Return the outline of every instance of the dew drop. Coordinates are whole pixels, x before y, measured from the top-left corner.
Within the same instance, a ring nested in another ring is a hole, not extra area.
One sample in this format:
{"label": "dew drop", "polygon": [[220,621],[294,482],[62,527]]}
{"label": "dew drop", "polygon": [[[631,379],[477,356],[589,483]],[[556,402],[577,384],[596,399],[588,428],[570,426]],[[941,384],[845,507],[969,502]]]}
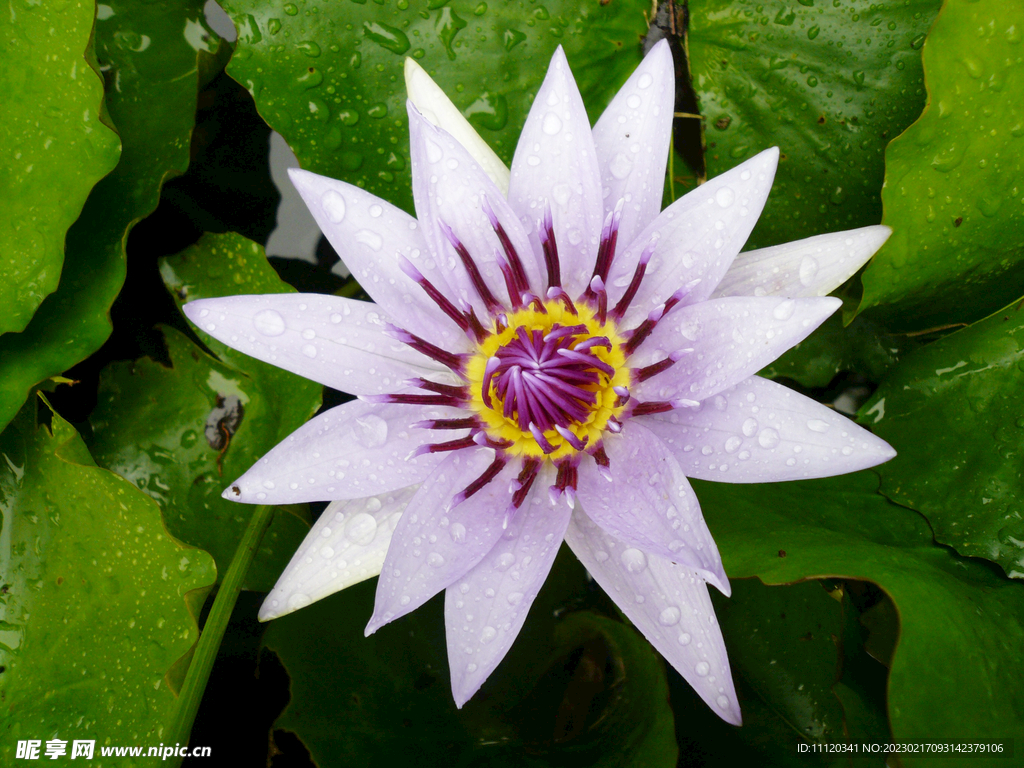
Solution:
{"label": "dew drop", "polygon": [[719,707],[725,709],[729,707],[729,701],[728,697],[724,695],[717,696],[716,702]]}
{"label": "dew drop", "polygon": [[630,573],[640,573],[647,567],[647,559],[645,554],[641,551],[635,548],[628,548],[621,553],[620,558],[622,563]]}
{"label": "dew drop", "polygon": [[381,418],[371,413],[355,420],[355,437],[364,448],[379,448],[387,441],[388,431],[388,424]]}
{"label": "dew drop", "polygon": [[664,626],[674,626],[680,620],[681,614],[680,609],[674,606],[670,606],[661,611],[659,618],[659,623]]}
{"label": "dew drop", "polygon": [[789,319],[793,315],[795,308],[795,303],[793,300],[787,299],[778,304],[773,310],[773,317],[777,320],[784,321]]}
{"label": "dew drop", "polygon": [[830,427],[829,423],[819,419],[812,419],[807,422],[807,428],[815,432],[822,433],[827,431]]}
{"label": "dew drop", "polygon": [[758,442],[761,447],[768,449],[774,448],[780,441],[780,437],[778,433],[775,429],[769,427],[762,430],[758,437]]}
{"label": "dew drop", "polygon": [[809,256],[805,256],[802,260],[799,266],[799,280],[804,287],[809,286],[818,271],[818,262],[813,258]]}
{"label": "dew drop", "polygon": [[684,632],[684,633],[680,634],[677,639],[679,644],[685,646],[690,644],[692,638],[690,634]]}
{"label": "dew drop", "polygon": [[290,610],[296,610],[310,604],[311,600],[308,595],[301,593],[294,593],[289,599],[287,605]]}
{"label": "dew drop", "polygon": [[329,559],[333,557],[335,553],[333,548],[329,546],[324,546],[320,551],[320,555],[325,558]]}
{"label": "dew drop", "polygon": [[372,516],[364,512],[360,512],[353,516],[346,525],[345,532],[346,537],[355,544],[362,546],[368,545],[375,537],[377,530],[377,522]]}
{"label": "dew drop", "polygon": [[261,311],[254,316],[253,320],[253,324],[256,330],[261,334],[265,336],[278,336],[285,332],[285,322],[282,316],[275,310],[267,309]]}
{"label": "dew drop", "polygon": [[480,639],[481,643],[488,643],[492,641],[496,636],[497,632],[495,628],[491,626],[485,626],[481,632]]}
{"label": "dew drop", "polygon": [[496,566],[498,570],[505,571],[515,562],[515,556],[510,553],[506,552],[501,554],[497,560]]}
{"label": "dew drop", "polygon": [[315,358],[317,354],[317,348],[311,344],[307,344],[302,346],[301,350],[304,355],[310,358]]}
{"label": "dew drop", "polygon": [[697,663],[694,669],[697,675],[702,677],[707,675],[710,670],[710,665],[706,662],[702,661]]}
{"label": "dew drop", "polygon": [[543,119],[542,124],[542,129],[545,134],[553,136],[558,134],[562,127],[562,120],[553,112],[548,112]]}
{"label": "dew drop", "polygon": [[730,187],[723,187],[716,192],[715,199],[718,204],[721,208],[727,208],[733,205],[735,201],[735,193]]}
{"label": "dew drop", "polygon": [[633,94],[628,97],[626,101],[627,105],[630,109],[637,109],[641,106],[642,100],[640,96],[636,94]]}
{"label": "dew drop", "polygon": [[369,248],[374,251],[379,251],[383,245],[383,241],[380,235],[368,229],[361,229],[354,234],[355,241]]}
{"label": "dew drop", "polygon": [[726,452],[731,454],[738,450],[742,442],[741,438],[735,436],[731,436],[726,441],[724,447]]}
{"label": "dew drop", "polygon": [[436,568],[442,566],[445,562],[445,558],[439,553],[433,552],[428,555],[427,562],[429,565]]}
{"label": "dew drop", "polygon": [[613,158],[609,166],[609,170],[614,178],[619,179],[624,179],[629,176],[633,166],[633,161],[623,153],[618,153]]}
{"label": "dew drop", "polygon": [[466,529],[464,525],[460,523],[455,523],[450,530],[450,535],[453,541],[460,543],[464,541],[466,537]]}
{"label": "dew drop", "polygon": [[744,436],[751,437],[755,434],[759,425],[755,418],[748,418],[742,423],[741,429]]}
{"label": "dew drop", "polygon": [[328,218],[333,223],[340,223],[344,218],[346,211],[346,207],[344,199],[336,190],[329,190],[321,196],[321,206]]}
{"label": "dew drop", "polygon": [[652,76],[648,73],[644,73],[638,80],[637,84],[640,89],[646,89],[652,84],[653,80]]}
{"label": "dew drop", "polygon": [[428,161],[432,163],[437,163],[443,158],[443,149],[434,142],[427,138],[425,145]]}
{"label": "dew drop", "polygon": [[519,592],[513,592],[508,594],[507,598],[507,602],[511,605],[518,605],[524,597],[523,593]]}

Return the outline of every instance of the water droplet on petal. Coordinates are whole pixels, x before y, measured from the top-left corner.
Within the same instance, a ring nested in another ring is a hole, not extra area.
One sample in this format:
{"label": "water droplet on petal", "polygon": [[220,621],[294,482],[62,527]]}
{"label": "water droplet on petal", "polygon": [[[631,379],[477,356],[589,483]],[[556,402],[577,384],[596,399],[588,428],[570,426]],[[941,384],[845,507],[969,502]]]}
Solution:
{"label": "water droplet on petal", "polygon": [[354,234],[355,241],[370,248],[372,251],[379,251],[383,245],[383,240],[377,233],[367,229],[361,229]]}
{"label": "water droplet on petal", "polygon": [[780,437],[778,433],[775,429],[769,427],[762,430],[758,437],[758,442],[761,447],[769,449],[774,448],[780,442]]}
{"label": "water droplet on petal", "polygon": [[659,616],[659,623],[665,626],[674,626],[680,620],[681,614],[680,610],[676,606],[671,606],[664,609]]}
{"label": "water droplet on petal", "polygon": [[388,431],[388,425],[383,419],[372,414],[368,414],[355,420],[355,434],[358,441],[364,448],[377,448],[383,445],[387,441]]}
{"label": "water droplet on petal", "polygon": [[789,319],[793,315],[795,307],[795,301],[787,299],[778,304],[773,310],[773,317],[777,320],[784,321]]}
{"label": "water droplet on petal", "polygon": [[524,596],[522,592],[513,592],[508,594],[507,598],[507,602],[511,605],[516,605],[520,603]]}
{"label": "water droplet on petal", "polygon": [[631,94],[626,100],[627,106],[631,109],[638,109],[643,101],[638,94]]}
{"label": "water droplet on petal", "polygon": [[735,193],[730,187],[723,187],[716,192],[715,199],[718,204],[721,208],[727,208],[733,205],[735,201]]}
{"label": "water droplet on petal", "polygon": [[254,316],[253,321],[253,325],[259,333],[265,336],[280,336],[285,330],[286,326],[283,317],[275,310],[267,309],[261,311]]}
{"label": "water droplet on petal", "polygon": [[304,355],[310,358],[315,358],[317,354],[317,348],[311,344],[307,344],[302,346],[301,350]]}
{"label": "water droplet on petal", "polygon": [[485,626],[481,632],[480,639],[481,643],[488,643],[492,641],[496,636],[497,632],[495,628],[490,626]]}
{"label": "water droplet on petal", "polygon": [[609,170],[614,178],[619,179],[625,179],[630,173],[633,166],[633,162],[628,156],[623,153],[618,153],[613,158],[609,166]]}
{"label": "water droplet on petal", "polygon": [[346,212],[346,208],[344,199],[336,190],[329,190],[321,196],[321,206],[328,218],[333,223],[340,223],[344,218]]}
{"label": "water droplet on petal", "polygon": [[445,562],[444,557],[440,554],[435,552],[429,554],[427,560],[428,564],[433,567],[438,567],[442,566]]}
{"label": "water droplet on petal", "polygon": [[648,73],[644,73],[638,80],[637,84],[640,89],[646,89],[652,84],[653,80],[652,76]]}
{"label": "water droplet on petal", "polygon": [[701,661],[696,664],[694,669],[695,669],[696,674],[702,677],[707,675],[710,670],[710,666],[707,662]]}
{"label": "water droplet on petal", "polygon": [[692,638],[690,634],[684,632],[684,633],[680,634],[677,639],[680,645],[686,646],[690,643]]}
{"label": "water droplet on petal", "polygon": [[816,260],[809,256],[805,256],[802,260],[799,267],[799,280],[803,286],[809,286],[818,271],[818,264]]}
{"label": "water droplet on petal", "polygon": [[815,432],[822,433],[827,431],[830,427],[829,423],[819,419],[812,419],[807,422],[807,428]]}
{"label": "water droplet on petal", "polygon": [[622,563],[630,573],[640,573],[647,567],[647,559],[645,554],[641,551],[635,548],[628,548],[621,553],[620,558]]}
{"label": "water droplet on petal", "polygon": [[497,561],[496,566],[498,569],[503,571],[508,569],[515,561],[515,557],[512,553],[505,552],[500,555]]}
{"label": "water droplet on petal", "polygon": [[301,593],[294,593],[289,599],[287,605],[290,610],[296,610],[310,604],[311,600],[308,595]]}
{"label": "water droplet on petal", "polygon": [[751,437],[755,434],[759,425],[755,418],[747,418],[743,423],[741,427],[744,436]]}
{"label": "water droplet on petal", "polygon": [[377,522],[372,516],[364,512],[362,512],[353,516],[346,525],[345,532],[346,537],[355,544],[362,546],[366,546],[374,539],[377,529]]}
{"label": "water droplet on petal", "polygon": [[562,127],[562,120],[553,112],[548,112],[544,117],[542,123],[542,129],[545,134],[553,136],[558,134]]}
{"label": "water droplet on petal", "polygon": [[726,441],[724,447],[726,452],[731,454],[735,452],[739,448],[742,443],[742,441],[739,437],[735,436],[730,436]]}
{"label": "water droplet on petal", "polygon": [[460,523],[455,523],[450,530],[450,535],[453,541],[460,543],[464,541],[466,537],[466,529],[464,525]]}
{"label": "water droplet on petal", "polygon": [[729,704],[729,700],[727,696],[723,695],[717,697],[716,704],[717,702],[718,706],[724,709],[728,708]]}

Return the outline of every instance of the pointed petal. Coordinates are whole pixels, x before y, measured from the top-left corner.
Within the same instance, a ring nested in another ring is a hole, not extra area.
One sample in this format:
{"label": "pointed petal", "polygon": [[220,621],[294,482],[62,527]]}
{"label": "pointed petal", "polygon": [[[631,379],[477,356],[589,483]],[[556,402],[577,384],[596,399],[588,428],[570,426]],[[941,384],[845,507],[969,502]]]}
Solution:
{"label": "pointed petal", "polygon": [[261,622],[280,617],[341,590],[379,574],[394,530],[403,511],[416,490],[414,486],[367,498],[333,502],[324,511],[309,532],[260,608],[258,617]]}
{"label": "pointed petal", "polygon": [[629,429],[638,421],[660,438],[676,458],[686,476],[722,482],[747,483],[773,482],[838,475],[877,465],[893,457],[896,453],[887,443],[829,408],[774,382],[754,376],[702,403],[700,407],[641,417],[629,423]]}
{"label": "pointed petal", "polygon": [[406,58],[404,71],[408,98],[429,122],[452,135],[476,161],[500,191],[503,197],[507,195],[509,184],[509,169],[476,131],[424,69],[411,58]]}
{"label": "pointed petal", "polygon": [[623,321],[627,327],[637,324],[653,309],[661,304],[675,291],[696,279],[700,280],[683,301],[689,305],[707,299],[726,273],[759,217],[770,190],[779,156],[778,148],[771,148],[725,173],[706,182],[665,209],[613,263],[609,274],[610,304],[618,300],[629,284],[639,258],[653,237],[658,236],[657,245],[651,257],[645,277]]}
{"label": "pointed petal", "polygon": [[243,295],[193,301],[183,306],[186,316],[201,329],[232,348],[306,378],[355,395],[398,391],[402,381],[421,376],[456,383],[460,382],[447,368],[384,334],[387,318],[376,304],[321,294],[272,294],[268,295]]}
{"label": "pointed petal", "polygon": [[531,605],[546,579],[564,536],[571,512],[563,502],[552,503],[547,489],[555,480],[553,468],[547,462],[536,479],[526,500],[490,553],[461,579],[447,588],[445,600],[445,623],[453,696],[459,709],[474,694],[502,660],[521,629]]}
{"label": "pointed petal", "polygon": [[807,336],[841,305],[841,300],[829,297],[793,299],[732,297],[706,301],[700,304],[676,308],[663,318],[630,361],[633,366],[649,365],[680,349],[693,349],[669,368],[635,387],[634,394],[640,400],[670,400],[676,398],[702,400],[740,382],[752,375]]}
{"label": "pointed petal", "polygon": [[441,227],[441,221],[452,229],[479,268],[492,293],[500,300],[504,295],[504,281],[494,254],[501,244],[485,212],[485,200],[505,230],[528,271],[530,283],[539,284],[540,274],[531,255],[531,244],[517,217],[502,194],[467,151],[455,138],[430,123],[409,103],[410,144],[413,166],[413,191],[417,213],[430,248],[445,269],[449,286],[453,291],[448,298],[460,297],[473,304],[479,317],[487,317],[489,313],[460,260]]}
{"label": "pointed petal", "polygon": [[605,209],[610,211],[621,198],[625,200],[620,222],[618,241],[623,247],[632,243],[637,234],[653,221],[661,210],[664,181],[672,127],[675,92],[674,67],[668,40],[662,40],[655,45],[616,95],[594,127],[593,133],[601,174]]}
{"label": "pointed petal", "polygon": [[353,276],[394,323],[408,329],[416,328],[416,334],[451,351],[466,351],[471,345],[465,335],[410,278],[403,273],[399,265],[401,258],[407,258],[426,277],[437,285],[445,286],[443,272],[432,258],[420,227],[412,217],[389,203],[353,185],[298,169],[289,169],[289,177],[323,232]]}
{"label": "pointed petal", "polygon": [[599,473],[593,463],[586,461],[580,466],[577,494],[580,504],[590,518],[604,529],[632,547],[687,566],[728,596],[731,591],[717,547],[700,511],[699,503],[676,459],[658,437],[635,420],[630,420],[619,436],[610,435],[604,439],[604,448],[610,460],[611,483]]}
{"label": "pointed petal", "polygon": [[502,534],[502,519],[510,498],[507,487],[520,468],[509,465],[493,480],[475,494],[454,508],[449,509],[453,497],[482,475],[494,459],[494,451],[486,448],[460,450],[448,456],[422,485],[407,507],[396,529],[382,569],[376,592],[375,609],[365,631],[368,636],[385,624],[410,612],[463,576],[487,555]]}
{"label": "pointed petal", "polygon": [[363,498],[388,492],[423,482],[443,459],[443,454],[435,453],[409,458],[410,453],[425,443],[444,442],[458,436],[449,431],[410,428],[419,420],[460,417],[465,413],[459,409],[398,404],[373,404],[361,401],[351,401],[326,411],[308,422],[271,450],[224,491],[223,498],[244,503],[281,504]]}
{"label": "pointed petal", "polygon": [[672,563],[653,555],[647,556],[608,534],[581,512],[576,511],[566,532],[566,541],[593,577],[636,627],[695,690],[714,712],[728,722],[739,726],[741,717],[724,643],[706,585],[697,574],[684,566]]}
{"label": "pointed petal", "polygon": [[512,164],[508,201],[524,223],[539,267],[546,276],[537,225],[550,204],[561,265],[561,284],[573,299],[587,287],[594,267],[603,221],[600,172],[588,117],[563,51],[560,45],[552,57],[546,77],[534,100],[519,140]]}
{"label": "pointed petal", "polygon": [[787,298],[825,296],[845,282],[885,243],[892,231],[888,226],[877,225],[841,232],[819,235],[801,240],[739,254],[712,296],[778,296]]}

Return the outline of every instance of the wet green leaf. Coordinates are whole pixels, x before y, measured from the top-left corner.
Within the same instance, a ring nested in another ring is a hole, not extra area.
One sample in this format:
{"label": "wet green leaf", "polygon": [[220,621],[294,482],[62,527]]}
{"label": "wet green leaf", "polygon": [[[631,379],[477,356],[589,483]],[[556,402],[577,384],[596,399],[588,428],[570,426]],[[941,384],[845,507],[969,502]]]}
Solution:
{"label": "wet green leaf", "polygon": [[821,743],[845,741],[843,729],[843,710],[832,689],[839,677],[840,650],[837,646],[842,617],[841,606],[816,581],[783,587],[767,587],[755,579],[736,579],[732,581],[733,595],[727,599],[715,595],[715,610],[727,641],[731,666],[735,675],[740,675],[777,714],[807,741]]}
{"label": "wet green leaf", "polygon": [[575,610],[588,594],[582,567],[564,546],[520,636],[504,661],[476,695],[459,711],[452,701],[444,636],[443,600],[438,598],[364,639],[362,629],[371,612],[376,580],[367,581],[271,623],[264,645],[277,654],[291,678],[291,700],[274,727],[291,731],[303,741],[317,765],[397,765],[413,754],[422,766],[544,766],[568,764],[582,766],[675,766],[676,746],[664,670],[656,651],[630,626],[587,610]]}
{"label": "wet green leaf", "polygon": [[92,68],[92,32],[96,7],[93,0],[75,0],[55,6],[18,0],[9,4],[0,21],[0,98],[3,102],[4,119],[0,124],[0,143],[5,147],[5,161],[0,167],[0,193],[4,201],[4,215],[0,219],[0,240],[5,248],[0,264],[0,333],[24,330],[41,301],[57,287],[63,262],[65,233],[78,216],[92,187],[117,164],[120,143],[116,134],[102,122],[103,80]]}
{"label": "wet green leaf", "polygon": [[481,2],[477,0],[375,0],[371,3],[343,2],[227,0],[223,5],[234,18],[239,34],[238,46],[227,71],[253,93],[260,114],[289,141],[303,168],[354,183],[411,211],[410,166],[403,68],[406,55],[418,60],[505,161],[509,163],[525,118],[555,47],[563,44],[593,121],[641,59],[640,38],[648,31],[644,14],[651,4],[637,0],[582,4],[568,0]]}
{"label": "wet green leaf", "polygon": [[1024,88],[1024,52],[1019,4],[993,0],[948,0],[924,45],[923,56],[928,85],[928,105],[920,119],[888,147],[886,154],[885,221],[895,231],[863,276],[864,293],[861,310],[874,306],[900,326],[918,328],[980,319],[1024,292],[1019,268],[1024,254],[1024,107],[1019,96]]}
{"label": "wet green leaf", "polygon": [[[258,458],[304,423],[320,406],[321,386],[232,350],[202,333],[203,340],[224,362],[215,361],[176,331],[165,329],[170,369],[148,358],[132,362],[114,362],[102,375],[97,406],[90,419],[93,429],[92,449],[99,463],[129,479],[160,502],[169,530],[182,540],[208,550],[215,557],[220,571],[224,573],[251,515],[251,508],[220,498],[224,487],[251,467]],[[278,279],[260,246],[236,234],[206,235],[196,245],[162,262],[163,277],[177,302],[242,293],[283,293],[294,291]],[[304,506],[281,507],[245,580],[247,589],[269,591],[308,530],[308,510]]]}
{"label": "wet green leaf", "polygon": [[[894,738],[901,741],[950,739],[1011,738],[1024,718],[1024,692],[1016,682],[1024,673],[1024,584],[998,576],[992,568],[933,543],[931,529],[917,512],[895,505],[876,492],[877,476],[869,471],[824,480],[763,485],[732,485],[694,481],[703,511],[720,549],[727,572],[734,578],[757,576],[770,585],[830,576],[864,579],[878,584],[892,599],[900,616],[900,636],[891,667],[888,694],[889,715]],[[905,766],[973,765],[975,761],[964,757],[916,759],[909,756],[902,761]],[[977,758],[978,765],[990,765],[988,758]]]}
{"label": "wet green leaf", "polygon": [[197,59],[217,47],[218,42],[205,31],[201,0],[176,1],[110,0],[95,27],[96,54],[108,88],[106,106],[122,140],[122,154],[116,169],[94,187],[76,223],[68,230],[64,266],[59,288],[44,301],[23,334],[0,336],[0,426],[11,420],[35,384],[72,366],[95,352],[111,333],[109,310],[123,284],[126,269],[124,249],[130,227],[156,207],[162,182],[169,176],[181,173],[188,165],[190,136],[195,114],[198,79]]}
{"label": "wet green leaf", "polygon": [[[172,668],[197,640],[196,612],[215,577],[213,561],[206,552],[181,545],[166,533],[157,505],[124,479],[94,465],[85,446],[72,427],[53,413],[51,428],[33,422],[38,402],[34,397],[0,437],[0,511],[3,515],[4,548],[0,556],[0,697],[4,702],[6,737],[0,747],[4,764],[13,765],[16,739],[97,739],[94,765],[115,765],[99,759],[100,745],[157,745],[177,701],[170,685]],[[139,762],[120,760],[117,765],[135,765]]]}
{"label": "wet green leaf", "polygon": [[1024,447],[1024,313],[1016,303],[983,320],[910,354],[890,375],[861,411],[861,420],[899,452],[896,458],[876,469],[882,477],[881,491],[894,501],[919,511],[928,519],[939,542],[953,546],[960,554],[994,560],[1010,575],[1024,579],[1024,472],[1021,461]]}
{"label": "wet green leaf", "polygon": [[[171,368],[149,359],[114,363],[102,373],[96,408],[90,418],[94,434],[89,446],[98,463],[128,479],[158,502],[168,529],[177,539],[207,550],[215,558],[220,575],[226,571],[253,509],[221,498],[224,488],[292,430],[292,424],[282,424],[276,407],[282,391],[263,392],[263,383],[211,358],[175,330],[164,329]],[[307,507],[303,506],[280,508],[245,579],[244,588],[268,592],[309,529]],[[317,403],[320,388],[306,402]]]}
{"label": "wet green leaf", "polygon": [[877,3],[866,0],[766,3],[761,0],[691,0],[689,38],[691,71],[705,125],[707,174],[712,178],[769,146],[779,146],[782,155],[773,190],[748,246],[761,247],[821,233],[878,223],[882,212],[878,194],[882,184],[884,146],[916,118],[925,104],[919,44],[940,7],[940,0]]}

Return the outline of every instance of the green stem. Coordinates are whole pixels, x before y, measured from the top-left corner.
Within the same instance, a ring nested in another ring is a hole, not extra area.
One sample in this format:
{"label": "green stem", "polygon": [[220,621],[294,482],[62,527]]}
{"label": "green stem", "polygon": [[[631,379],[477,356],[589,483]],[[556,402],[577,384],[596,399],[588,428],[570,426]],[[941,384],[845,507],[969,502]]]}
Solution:
{"label": "green stem", "polygon": [[[249,523],[224,576],[201,634],[179,695],[175,718],[168,735],[163,740],[165,744],[188,743],[194,721],[224,634],[248,569],[273,518],[275,507],[260,505],[255,507]],[[174,764],[180,764],[182,758],[178,758]]]}

